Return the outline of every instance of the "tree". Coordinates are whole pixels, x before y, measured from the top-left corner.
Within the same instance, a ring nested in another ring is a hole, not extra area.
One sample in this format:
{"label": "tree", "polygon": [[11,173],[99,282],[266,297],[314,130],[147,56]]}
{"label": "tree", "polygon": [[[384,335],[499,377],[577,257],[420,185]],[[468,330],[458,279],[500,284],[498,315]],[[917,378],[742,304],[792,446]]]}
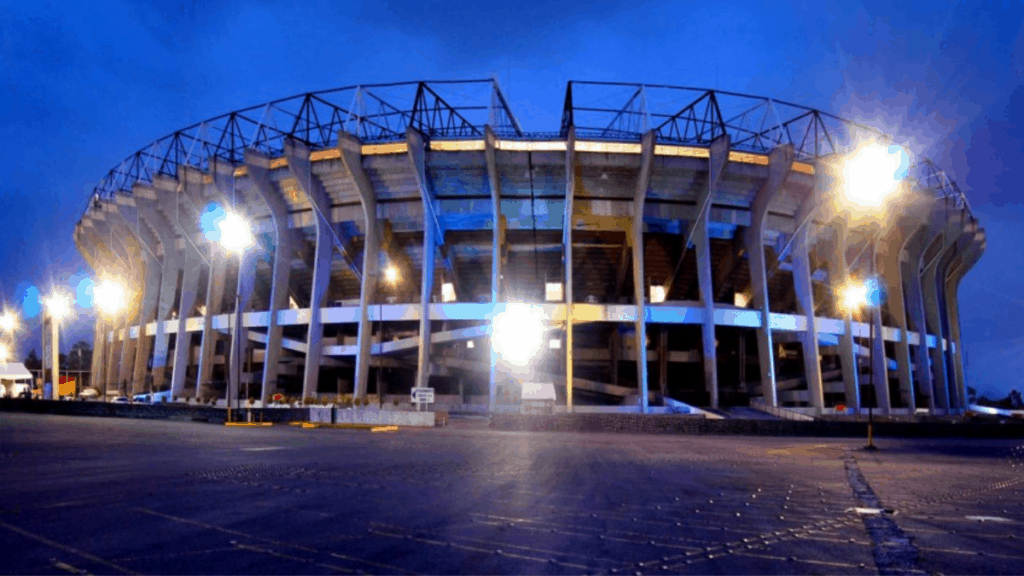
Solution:
{"label": "tree", "polygon": [[32,370],[37,370],[41,369],[42,365],[41,360],[36,353],[35,349],[32,349],[26,358],[24,362],[27,369]]}
{"label": "tree", "polygon": [[68,369],[73,370],[86,370],[90,369],[92,361],[92,356],[93,352],[90,344],[84,340],[78,342],[72,347],[68,357]]}

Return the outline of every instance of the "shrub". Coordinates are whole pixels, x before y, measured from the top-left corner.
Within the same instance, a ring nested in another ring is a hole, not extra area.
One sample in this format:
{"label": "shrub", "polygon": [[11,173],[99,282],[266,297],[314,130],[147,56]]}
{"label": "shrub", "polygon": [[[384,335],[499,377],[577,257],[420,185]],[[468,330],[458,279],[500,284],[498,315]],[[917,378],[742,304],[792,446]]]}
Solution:
{"label": "shrub", "polygon": [[318,404],[318,399],[312,396],[308,396],[301,399],[302,403],[306,406],[310,406]]}

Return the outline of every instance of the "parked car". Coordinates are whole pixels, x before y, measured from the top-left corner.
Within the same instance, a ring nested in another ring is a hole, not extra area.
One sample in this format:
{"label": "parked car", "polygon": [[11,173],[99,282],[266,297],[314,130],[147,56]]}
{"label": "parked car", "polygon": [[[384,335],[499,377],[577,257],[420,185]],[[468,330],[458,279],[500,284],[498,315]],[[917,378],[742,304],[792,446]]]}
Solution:
{"label": "parked car", "polygon": [[125,396],[120,396],[113,399],[111,403],[122,403],[126,404],[129,403],[129,398]]}

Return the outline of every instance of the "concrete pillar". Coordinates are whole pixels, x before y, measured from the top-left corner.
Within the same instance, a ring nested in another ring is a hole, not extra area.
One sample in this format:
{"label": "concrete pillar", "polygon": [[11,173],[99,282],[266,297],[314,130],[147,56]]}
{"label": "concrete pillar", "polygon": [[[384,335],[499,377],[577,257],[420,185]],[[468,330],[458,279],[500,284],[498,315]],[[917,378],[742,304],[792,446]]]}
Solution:
{"label": "concrete pillar", "polygon": [[[575,213],[576,174],[577,166],[575,148],[575,127],[571,126],[567,135],[566,158],[566,196],[563,215],[563,252],[564,300],[566,307],[566,337],[565,354],[566,404],[568,413],[574,412],[573,403],[574,362],[573,353],[574,346],[573,299],[574,286],[573,282],[572,219]],[[642,299],[638,304],[638,317],[642,315]],[[647,407],[646,392],[643,392],[642,406]],[[642,382],[646,385],[646,370]],[[492,386],[492,400],[495,393]]]}
{"label": "concrete pillar", "polygon": [[[926,305],[928,322],[937,337],[937,346],[931,350],[934,384],[941,402],[940,406],[948,412],[956,411],[956,393],[954,376],[950,374],[947,359],[951,357],[952,351],[949,344],[952,340],[949,336],[945,287],[950,265],[956,256],[970,246],[978,229],[973,221],[965,224],[950,222],[957,230],[964,229],[957,235],[947,234],[942,241],[944,246],[927,264],[922,273],[922,284]],[[953,217],[954,222],[960,218]]]}
{"label": "concrete pillar", "polygon": [[[293,252],[289,227],[289,215],[288,206],[283,196],[270,179],[270,159],[254,150],[246,150],[244,155],[247,172],[253,189],[269,208],[274,228],[274,242],[271,289],[269,304],[267,342],[265,350],[260,398],[263,405],[268,403],[276,387],[282,349],[281,344],[283,330],[278,321],[278,311],[287,310],[292,256]],[[304,159],[308,165],[308,151],[302,159],[303,150],[296,151],[286,141],[285,152],[292,174],[299,183],[297,187],[305,193],[311,175],[298,172],[306,167],[301,164]],[[314,315],[319,326],[319,307],[311,306],[310,327],[314,324]],[[303,397],[312,396],[316,391],[316,381],[314,378],[312,390],[303,389]],[[297,160],[300,165],[297,170],[294,165]],[[314,271],[314,285],[318,278]],[[313,373],[319,375],[318,369]],[[309,363],[307,353],[307,368]]]}
{"label": "concrete pillar", "polygon": [[[859,369],[855,352],[852,331],[852,312],[837,310],[837,314],[842,314],[844,322],[844,331],[839,340],[840,361],[845,393],[845,405],[860,410],[862,406],[860,395]],[[828,260],[829,278],[831,286],[835,289],[847,282],[849,278],[849,272],[846,260],[847,225],[844,219],[840,218],[833,221],[831,227],[832,235],[829,243]]]}
{"label": "concrete pillar", "polygon": [[206,256],[199,252],[196,240],[199,235],[199,214],[192,208],[179,180],[165,176],[157,175],[154,179],[154,186],[158,192],[157,203],[179,235],[182,278],[179,294],[179,303],[177,317],[177,332],[170,392],[171,396],[178,397],[183,395],[192,344],[191,334],[186,331],[187,321],[195,306],[198,289],[198,284],[202,269],[207,266]]}
{"label": "concrete pillar", "polygon": [[973,242],[960,256],[954,268],[947,278],[946,283],[946,305],[950,336],[954,348],[952,354],[953,373],[959,408],[966,409],[968,402],[960,332],[958,301],[958,294],[960,283],[981,256],[985,249],[986,239],[984,231],[980,229],[975,237]]}
{"label": "concrete pillar", "polygon": [[909,331],[917,334],[919,343],[914,349],[913,359],[915,363],[914,379],[916,386],[917,407],[923,403],[933,414],[937,408],[931,384],[931,370],[927,344],[927,328],[925,318],[925,309],[920,274],[921,259],[929,236],[927,225],[918,230],[906,245],[907,261],[901,261],[901,276],[903,284],[909,324]]}
{"label": "concrete pillar", "polygon": [[[777,391],[770,317],[770,302],[768,290],[764,249],[764,236],[766,229],[768,209],[784,185],[793,161],[793,149],[790,145],[774,148],[769,155],[768,177],[756,194],[751,210],[751,225],[746,229],[745,239],[750,269],[751,287],[754,307],[761,315],[761,324],[756,330],[759,363],[761,375],[761,395],[772,406],[777,406]],[[745,368],[745,357],[741,361]]]}
{"label": "concrete pillar", "polygon": [[156,321],[156,332],[154,338],[152,368],[154,389],[161,389],[167,377],[167,358],[169,347],[168,336],[165,329],[165,321],[169,320],[177,289],[178,272],[181,268],[182,256],[177,244],[177,239],[169,222],[156,208],[156,191],[151,188],[136,184],[132,191],[140,214],[144,220],[154,231],[163,250],[163,258]]}
{"label": "concrete pillar", "polygon": [[[653,168],[653,162],[655,139],[655,131],[651,130],[644,134],[641,145],[641,164],[635,193],[631,226],[633,257],[633,272],[636,307],[635,333],[638,392],[641,398],[641,413],[648,413],[649,398],[647,349],[645,278],[644,269],[644,206]],[[571,234],[565,251],[571,254]]]}
{"label": "concrete pillar", "polygon": [[[872,331],[873,337],[869,344],[872,348],[872,360],[871,371],[869,375],[870,382],[873,387],[877,407],[883,415],[888,415],[891,410],[888,365],[882,326],[881,306],[871,306],[869,321],[873,324]],[[877,256],[873,247],[869,247],[869,258],[875,258],[875,265],[877,271]]]}
{"label": "concrete pillar", "polygon": [[695,248],[700,299],[704,312],[704,320],[702,324],[703,365],[706,390],[710,393],[710,403],[713,408],[719,407],[719,389],[717,377],[717,355],[715,338],[714,299],[712,268],[712,258],[709,234],[709,224],[710,210],[714,194],[725,168],[729,154],[730,140],[727,134],[713,140],[709,148],[709,170],[708,185],[698,194],[697,205],[704,210],[696,216],[692,237]]}
{"label": "concrete pillar", "polygon": [[[94,328],[93,351],[90,369],[91,380],[90,385],[101,392],[105,382],[104,373],[105,364],[103,360],[106,347],[104,335],[106,331],[104,318],[99,314],[95,315]],[[99,271],[102,267],[101,260],[99,256],[99,243],[94,233],[85,221],[85,215],[82,220],[75,227],[74,237],[76,246],[82,256],[93,270]]]}
{"label": "concrete pillar", "polygon": [[[503,262],[502,256],[504,233],[503,218],[501,212],[501,184],[496,165],[496,137],[489,124],[485,129],[485,155],[491,192],[493,220],[492,225],[492,257],[491,280],[491,302],[496,305],[501,297],[501,285]],[[492,344],[489,353],[489,410],[493,411],[495,402],[498,357]],[[569,395],[568,404],[571,410],[571,384],[566,384]],[[568,334],[571,330],[571,322],[567,322],[567,338],[572,339]],[[568,369],[571,373],[571,363],[566,363],[570,365]],[[571,375],[567,382],[571,382]]]}
{"label": "concrete pillar", "polygon": [[939,200],[933,213],[930,241],[925,244],[926,248],[921,254],[920,277],[921,292],[928,332],[936,336],[936,346],[929,349],[929,353],[932,377],[929,383],[935,399],[934,405],[936,412],[945,413],[950,409],[943,339],[942,309],[944,302],[939,296],[939,278],[944,278],[938,267],[942,255],[953,246],[965,232],[973,236],[977,225],[962,218],[950,199]]}
{"label": "concrete pillar", "polygon": [[213,328],[213,318],[223,312],[223,300],[226,289],[226,276],[230,256],[211,244],[210,256],[211,262],[211,270],[208,277],[205,307],[206,311],[203,320],[203,326],[198,364],[196,398],[209,396],[210,392],[209,385],[212,378],[216,345],[220,338],[219,332]]}
{"label": "concrete pillar", "polygon": [[361,282],[360,305],[360,315],[358,324],[357,349],[354,389],[356,398],[365,396],[368,385],[368,374],[370,359],[372,326],[369,320],[368,309],[375,297],[378,273],[380,237],[377,223],[376,195],[362,167],[361,142],[357,138],[344,132],[339,132],[338,140],[341,159],[360,196],[364,214],[365,230],[363,253],[363,272]]}
{"label": "concrete pillar", "polygon": [[961,396],[956,379],[955,366],[956,347],[954,343],[953,332],[953,316],[950,312],[948,291],[949,279],[955,273],[955,269],[962,260],[962,256],[970,250],[974,244],[977,233],[977,227],[973,226],[974,231],[963,233],[955,243],[941,256],[937,265],[937,292],[940,314],[942,338],[947,342],[943,357],[950,411],[957,412],[962,408]]}
{"label": "concrete pillar", "polygon": [[895,329],[899,332],[899,339],[894,345],[896,356],[898,378],[902,403],[913,412],[917,406],[917,399],[913,383],[911,351],[909,340],[910,331],[907,320],[908,306],[901,261],[912,238],[925,224],[931,201],[920,200],[910,203],[903,209],[903,216],[899,217],[882,238],[878,245],[878,273],[888,290],[887,301]]}
{"label": "concrete pillar", "polygon": [[658,356],[659,368],[659,386],[661,397],[667,397],[667,378],[668,358],[669,354],[668,347],[668,331],[666,325],[661,325],[659,332]]}
{"label": "concrete pillar", "polygon": [[796,233],[793,243],[793,276],[798,312],[806,318],[807,328],[800,336],[804,367],[804,375],[807,386],[809,403],[819,415],[824,407],[824,396],[819,351],[818,333],[816,324],[813,288],[812,284],[808,248],[809,230],[805,227]]}
{"label": "concrete pillar", "polygon": [[425,175],[425,144],[421,134],[410,127],[407,131],[407,148],[411,167],[419,189],[423,208],[423,242],[422,275],[420,298],[421,313],[419,330],[420,342],[417,357],[417,368],[415,384],[418,387],[429,387],[431,335],[430,307],[434,282],[434,274],[438,236],[437,223],[434,218],[433,196]]}

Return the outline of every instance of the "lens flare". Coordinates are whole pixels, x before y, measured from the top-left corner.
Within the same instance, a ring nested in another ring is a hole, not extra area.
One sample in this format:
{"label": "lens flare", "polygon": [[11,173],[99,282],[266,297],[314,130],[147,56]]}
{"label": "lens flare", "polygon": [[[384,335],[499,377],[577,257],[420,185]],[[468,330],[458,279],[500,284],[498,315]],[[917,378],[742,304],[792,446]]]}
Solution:
{"label": "lens flare", "polygon": [[253,246],[255,242],[250,223],[236,213],[230,212],[216,223],[220,233],[220,244],[227,250],[231,252],[243,252],[247,249]]}
{"label": "lens flare", "polygon": [[127,307],[126,288],[120,283],[109,279],[105,279],[93,289],[93,300],[96,306],[103,312],[109,315],[113,315]]}
{"label": "lens flare", "polygon": [[541,307],[524,304],[508,304],[504,311],[495,316],[492,321],[492,345],[499,358],[516,367],[526,367],[543,345],[545,334],[547,330],[547,319]]}
{"label": "lens flare", "polygon": [[839,199],[846,209],[857,214],[869,215],[884,212],[887,203],[897,194],[900,183],[907,174],[909,167],[909,156],[900,146],[894,145],[887,146],[872,142],[863,145],[842,163],[842,183],[840,187]]}

